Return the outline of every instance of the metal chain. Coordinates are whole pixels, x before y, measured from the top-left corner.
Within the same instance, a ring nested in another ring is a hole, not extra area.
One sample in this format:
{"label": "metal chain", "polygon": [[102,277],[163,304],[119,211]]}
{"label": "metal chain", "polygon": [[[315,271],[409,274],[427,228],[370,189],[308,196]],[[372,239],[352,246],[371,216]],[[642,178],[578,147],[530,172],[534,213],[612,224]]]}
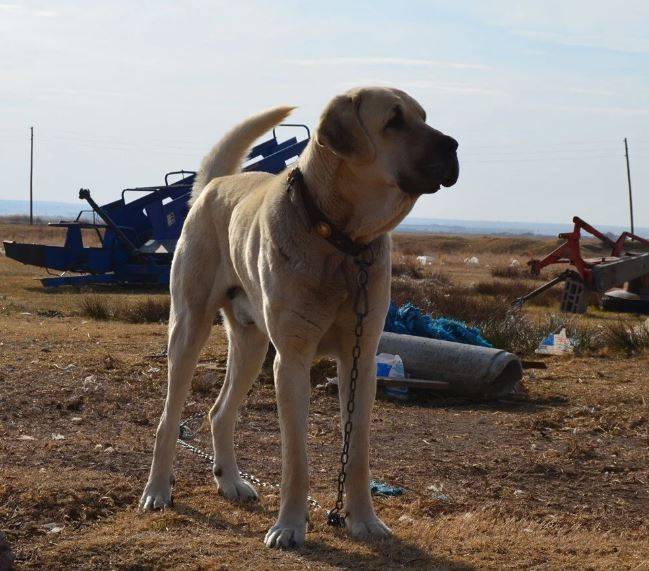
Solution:
{"label": "metal chain", "polygon": [[[340,469],[337,480],[337,497],[334,508],[327,513],[327,524],[336,527],[344,527],[347,513],[343,513],[345,486],[349,456],[350,439],[353,426],[352,417],[355,407],[355,394],[359,371],[359,361],[361,354],[361,339],[363,335],[363,328],[364,320],[368,312],[368,292],[367,288],[368,278],[368,268],[374,262],[372,258],[366,259],[362,253],[354,258],[354,264],[358,267],[357,280],[357,289],[354,304],[354,310],[356,315],[355,336],[355,342],[352,352],[352,364],[350,374],[350,380],[348,400],[346,405],[347,417],[343,432],[343,445],[340,457]],[[341,379],[339,379],[339,392],[341,389]]]}
{"label": "metal chain", "polygon": [[[207,461],[212,466],[214,462],[214,457],[210,454],[196,446],[187,442],[193,438],[193,434],[189,430],[187,426],[189,423],[205,416],[203,413],[198,413],[186,419],[180,423],[179,430],[179,435],[177,439],[177,444],[182,447]],[[245,480],[260,487],[268,488],[278,490],[280,489],[280,485],[269,482],[264,482],[252,474],[240,470],[238,474]],[[320,503],[311,496],[307,496],[307,501],[310,506],[318,512],[324,509]]]}

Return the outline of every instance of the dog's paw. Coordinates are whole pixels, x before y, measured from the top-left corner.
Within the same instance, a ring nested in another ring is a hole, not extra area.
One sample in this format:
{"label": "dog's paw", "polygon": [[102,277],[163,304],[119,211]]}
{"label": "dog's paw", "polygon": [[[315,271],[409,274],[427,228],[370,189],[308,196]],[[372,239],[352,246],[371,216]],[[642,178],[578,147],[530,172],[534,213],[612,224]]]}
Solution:
{"label": "dog's paw", "polygon": [[380,519],[376,517],[366,520],[354,521],[348,517],[346,523],[348,531],[353,538],[361,541],[376,540],[384,539],[392,535],[390,528],[383,523]]}
{"label": "dog's paw", "polygon": [[267,547],[272,548],[278,548],[282,549],[299,547],[303,545],[305,540],[306,526],[306,522],[301,525],[284,524],[279,522],[271,528],[270,528],[266,535],[264,542]]}
{"label": "dog's paw", "polygon": [[227,499],[234,502],[253,502],[258,501],[258,495],[256,489],[250,484],[241,478],[229,479],[222,477],[215,477],[218,489],[218,493]]}
{"label": "dog's paw", "polygon": [[148,481],[140,500],[139,505],[140,509],[144,511],[148,511],[167,508],[173,506],[172,491],[174,481],[173,477],[169,479],[157,479]]}

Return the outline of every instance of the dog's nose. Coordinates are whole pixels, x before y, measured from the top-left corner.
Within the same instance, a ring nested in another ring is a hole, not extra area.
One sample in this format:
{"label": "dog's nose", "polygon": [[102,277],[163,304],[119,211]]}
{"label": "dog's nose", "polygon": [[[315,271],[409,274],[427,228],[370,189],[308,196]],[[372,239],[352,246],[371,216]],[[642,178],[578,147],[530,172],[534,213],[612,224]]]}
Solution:
{"label": "dog's nose", "polygon": [[453,138],[449,136],[444,135],[439,145],[442,150],[448,152],[456,152],[459,145],[457,141]]}

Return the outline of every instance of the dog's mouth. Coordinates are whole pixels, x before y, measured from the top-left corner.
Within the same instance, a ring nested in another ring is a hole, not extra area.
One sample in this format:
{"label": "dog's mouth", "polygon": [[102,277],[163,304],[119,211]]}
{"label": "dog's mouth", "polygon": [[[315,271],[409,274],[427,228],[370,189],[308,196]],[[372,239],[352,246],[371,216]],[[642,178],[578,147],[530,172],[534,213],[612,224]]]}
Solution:
{"label": "dog's mouth", "polygon": [[460,164],[457,158],[457,154],[453,153],[451,157],[443,163],[437,162],[424,164],[418,169],[421,174],[416,181],[407,176],[400,177],[400,182],[399,187],[408,194],[413,194],[417,195],[426,194],[434,194],[443,187],[447,188],[453,186],[457,181],[460,175]]}
{"label": "dog's mouth", "polygon": [[442,179],[441,184],[445,187],[450,187],[454,185],[457,181],[459,177],[459,163],[456,152],[454,153],[452,158],[450,167],[444,178]]}

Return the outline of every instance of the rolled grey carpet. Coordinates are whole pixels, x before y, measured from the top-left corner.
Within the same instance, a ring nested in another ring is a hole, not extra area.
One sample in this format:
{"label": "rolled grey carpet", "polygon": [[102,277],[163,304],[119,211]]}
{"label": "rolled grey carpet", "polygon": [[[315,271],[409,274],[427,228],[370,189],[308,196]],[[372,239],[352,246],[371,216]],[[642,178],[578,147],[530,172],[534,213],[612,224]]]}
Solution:
{"label": "rolled grey carpet", "polygon": [[383,332],[379,344],[379,353],[398,354],[403,361],[407,376],[445,382],[449,383],[448,393],[460,396],[488,399],[498,398],[509,394],[520,381],[522,377],[522,365],[520,359],[515,355],[502,350],[444,341],[414,336]]}

